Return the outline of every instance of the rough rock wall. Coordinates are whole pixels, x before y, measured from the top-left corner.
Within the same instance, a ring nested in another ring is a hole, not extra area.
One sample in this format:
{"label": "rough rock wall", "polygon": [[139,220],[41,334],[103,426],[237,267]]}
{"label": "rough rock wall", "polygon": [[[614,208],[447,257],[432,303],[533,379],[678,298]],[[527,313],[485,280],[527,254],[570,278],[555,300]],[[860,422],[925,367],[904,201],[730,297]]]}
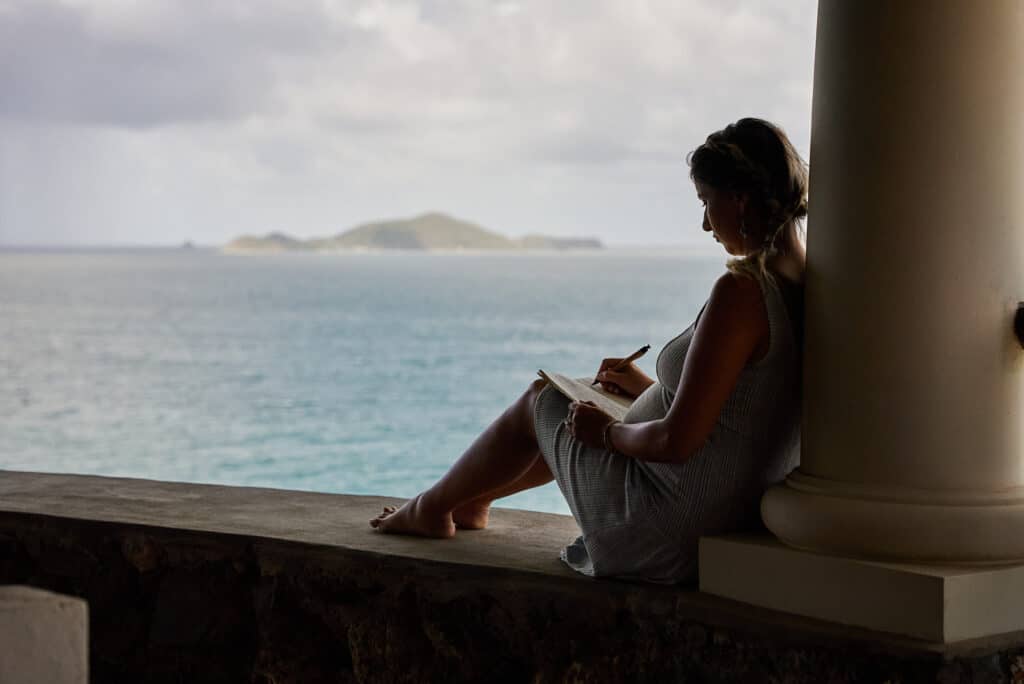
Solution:
{"label": "rough rock wall", "polygon": [[1011,682],[1024,650],[1020,647],[950,659],[915,649],[902,651],[860,640],[813,636],[804,631],[725,620],[694,607],[685,589],[545,576],[408,559],[334,548],[241,537],[4,513],[0,517],[0,583],[24,583],[82,597],[89,601],[92,681],[96,683],[249,682],[264,684],[316,684],[322,682],[845,682],[973,684]]}

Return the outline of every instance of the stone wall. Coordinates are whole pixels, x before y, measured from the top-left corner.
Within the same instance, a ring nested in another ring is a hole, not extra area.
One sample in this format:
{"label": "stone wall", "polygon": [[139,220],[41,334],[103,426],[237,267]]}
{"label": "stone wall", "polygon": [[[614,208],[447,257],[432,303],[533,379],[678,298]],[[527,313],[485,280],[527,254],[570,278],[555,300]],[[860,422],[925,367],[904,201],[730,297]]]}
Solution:
{"label": "stone wall", "polygon": [[[0,522],[0,583],[25,583],[83,597],[90,603],[92,682],[258,682],[262,683],[487,681],[494,682],[549,682],[682,681],[705,682],[1005,682],[1021,649],[975,654],[945,662],[941,652],[914,652],[826,635],[812,636],[782,624],[766,632],[762,621],[724,626],[678,602],[687,591],[571,578],[562,579],[369,554],[356,556],[335,549],[302,544],[30,516],[4,515]],[[735,615],[722,614],[717,621],[735,621]]]}
{"label": "stone wall", "polygon": [[[270,684],[336,682],[845,682],[973,684],[1009,682],[1016,666],[1024,663],[1024,640],[1019,635],[977,643],[941,646],[803,619],[706,596],[691,589],[591,580],[563,571],[554,560],[549,572],[439,560],[411,555],[418,542],[434,556],[443,555],[446,542],[416,541],[399,555],[382,551],[392,540],[367,532],[364,547],[320,544],[254,535],[161,526],[53,515],[83,510],[81,498],[63,490],[64,509],[51,514],[10,510],[30,507],[0,485],[0,583],[27,584],[85,598],[89,602],[92,681],[96,683],[251,682]],[[494,534],[467,538],[474,547],[502,539],[500,521]],[[173,485],[188,494],[188,506],[195,507],[197,485]],[[237,488],[207,488],[203,497],[237,494]],[[314,495],[282,493],[283,501]],[[498,521],[514,512],[495,511]],[[288,518],[281,508],[275,523]]]}

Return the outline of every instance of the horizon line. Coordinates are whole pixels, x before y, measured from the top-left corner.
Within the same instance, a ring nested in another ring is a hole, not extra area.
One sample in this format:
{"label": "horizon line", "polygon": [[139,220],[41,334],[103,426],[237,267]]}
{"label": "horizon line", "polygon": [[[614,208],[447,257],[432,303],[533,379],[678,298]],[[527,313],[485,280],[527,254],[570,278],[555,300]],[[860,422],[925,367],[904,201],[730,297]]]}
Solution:
{"label": "horizon line", "polygon": [[[189,249],[206,250],[217,250],[225,248],[228,243],[200,243],[189,241],[178,243],[34,243],[0,243],[0,251],[9,250],[27,251],[32,250],[92,250],[115,249],[146,249],[179,250],[184,251]],[[704,245],[689,243],[665,242],[633,243],[602,243],[601,247],[585,249],[596,251],[612,249],[659,248],[672,248],[714,252],[721,249],[716,249],[717,245]],[[432,251],[428,249],[420,250],[411,249],[405,250],[390,248],[382,248],[372,251]],[[485,249],[472,249],[472,251],[490,251],[499,252],[520,250]],[[352,250],[339,250],[340,251],[368,251],[370,250]],[[298,254],[303,250],[293,250]]]}

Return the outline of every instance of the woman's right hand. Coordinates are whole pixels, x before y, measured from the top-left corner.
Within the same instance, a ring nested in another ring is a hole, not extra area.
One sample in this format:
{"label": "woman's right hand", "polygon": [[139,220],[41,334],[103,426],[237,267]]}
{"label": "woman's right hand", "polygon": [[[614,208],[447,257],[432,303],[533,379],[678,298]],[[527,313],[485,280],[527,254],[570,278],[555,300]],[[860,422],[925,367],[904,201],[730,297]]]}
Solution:
{"label": "woman's right hand", "polygon": [[609,370],[623,360],[621,358],[606,358],[602,361],[596,377],[600,384],[606,391],[631,398],[635,398],[655,382],[632,362],[622,369],[615,371]]}

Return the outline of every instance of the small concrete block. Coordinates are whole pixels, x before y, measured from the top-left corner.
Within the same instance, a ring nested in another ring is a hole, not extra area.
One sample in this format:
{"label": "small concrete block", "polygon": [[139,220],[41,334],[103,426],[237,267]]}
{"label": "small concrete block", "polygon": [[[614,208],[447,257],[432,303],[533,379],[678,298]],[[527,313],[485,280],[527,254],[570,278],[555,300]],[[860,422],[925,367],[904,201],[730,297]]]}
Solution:
{"label": "small concrete block", "polygon": [[1024,630],[1024,566],[976,567],[933,566],[877,562],[813,553],[790,548],[768,535],[735,535],[701,538],[699,553],[699,588],[703,592],[762,607],[848,625],[910,636],[934,642],[949,643]]}
{"label": "small concrete block", "polygon": [[88,609],[84,600],[26,586],[0,586],[0,681],[4,684],[88,684]]}

